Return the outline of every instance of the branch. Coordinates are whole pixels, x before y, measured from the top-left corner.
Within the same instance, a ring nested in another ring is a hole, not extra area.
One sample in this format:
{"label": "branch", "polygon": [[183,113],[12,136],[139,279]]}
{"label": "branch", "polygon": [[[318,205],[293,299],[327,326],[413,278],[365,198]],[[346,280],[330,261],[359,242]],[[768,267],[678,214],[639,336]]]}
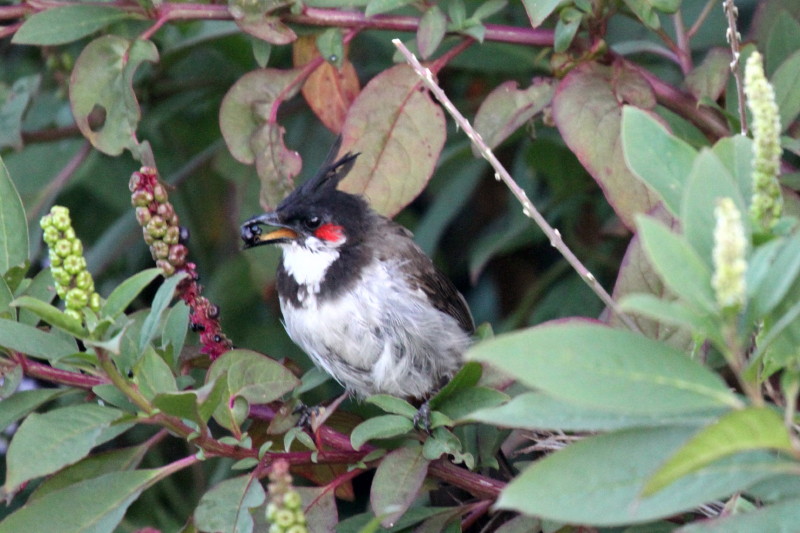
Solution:
{"label": "branch", "polygon": [[23,354],[18,352],[11,352],[11,359],[20,366],[26,376],[53,383],[89,390],[96,386],[109,383],[109,380],[101,377],[58,369],[51,366],[33,361]]}
{"label": "branch", "polygon": [[495,170],[495,178],[503,181],[522,205],[524,214],[533,220],[545,234],[554,248],[556,248],[606,306],[625,323],[627,327],[633,331],[640,331],[633,321],[619,310],[617,304],[591,273],[565,244],[559,231],[553,228],[531,202],[522,188],[517,184],[469,122],[458,110],[434,80],[431,71],[421,65],[417,59],[402,43],[399,39],[393,39],[393,44],[398,48],[426,86],[446,109],[471,140],[474,145]]}
{"label": "branch", "polygon": [[736,22],[738,15],[738,10],[733,0],[724,0],[723,6],[728,24],[728,28],[726,32],[726,38],[730,44],[732,55],[732,60],[730,67],[736,83],[739,115],[742,135],[747,135],[748,129],[747,118],[745,108],[745,96],[741,73],[739,66],[740,61],[740,44],[741,36],[738,32]]}

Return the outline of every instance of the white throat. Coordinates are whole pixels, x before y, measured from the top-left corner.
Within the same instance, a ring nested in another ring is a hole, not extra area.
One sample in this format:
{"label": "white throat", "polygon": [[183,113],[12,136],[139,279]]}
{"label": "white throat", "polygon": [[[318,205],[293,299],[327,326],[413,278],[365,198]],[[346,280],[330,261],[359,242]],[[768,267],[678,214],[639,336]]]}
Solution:
{"label": "white throat", "polygon": [[314,238],[308,238],[305,246],[295,242],[282,245],[283,251],[283,264],[286,271],[298,284],[307,286],[309,293],[314,294],[319,292],[321,284],[324,280],[328,269],[331,265],[340,255],[338,249],[329,247]]}

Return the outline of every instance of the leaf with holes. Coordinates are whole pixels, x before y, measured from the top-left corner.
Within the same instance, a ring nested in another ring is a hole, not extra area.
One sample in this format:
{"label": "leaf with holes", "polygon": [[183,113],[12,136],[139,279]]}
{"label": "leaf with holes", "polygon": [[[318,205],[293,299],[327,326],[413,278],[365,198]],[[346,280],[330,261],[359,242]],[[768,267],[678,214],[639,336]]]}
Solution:
{"label": "leaf with holes", "polygon": [[[342,67],[338,69],[326,60],[309,75],[302,87],[302,94],[311,109],[320,120],[328,129],[337,134],[341,132],[348,110],[359,93],[360,89],[358,77],[352,64],[347,57],[347,48],[342,59]],[[299,67],[320,56],[315,39],[311,36],[300,37],[294,44],[293,49],[294,66]]]}
{"label": "leaf with holes", "polygon": [[291,86],[299,74],[299,70],[283,70],[267,68],[253,71],[241,77],[228,91],[223,99],[220,109],[220,128],[227,147],[235,159],[246,164],[253,164],[257,158],[251,143],[251,139],[260,127],[270,119],[273,104],[280,95],[284,101],[297,93],[297,87]]}
{"label": "leaf with holes", "polygon": [[250,144],[255,154],[256,169],[261,183],[260,200],[262,207],[266,210],[273,210],[278,204],[294,187],[294,178],[300,171],[302,167],[302,160],[297,152],[288,149],[285,145],[283,140],[285,132],[284,128],[276,123],[265,123],[256,130],[251,138]]}
{"label": "leaf with holes", "polygon": [[[76,61],[70,80],[70,101],[76,122],[83,135],[99,150],[108,155],[119,155],[126,148],[137,154],[136,128],[140,119],[140,109],[132,85],[134,74],[143,62],[156,62],[159,58],[156,47],[151,41],[131,40],[108,34],[93,41],[87,45]],[[96,113],[105,113],[101,126],[94,124]]]}
{"label": "leaf with holes", "polygon": [[446,137],[446,125],[442,110],[422,88],[421,82],[411,68],[405,65],[399,65],[384,71],[369,82],[352,105],[342,131],[342,152],[352,151],[361,153],[353,169],[339,185],[346,192],[365,195],[375,210],[386,216],[394,215],[414,199],[425,187],[433,172]]}

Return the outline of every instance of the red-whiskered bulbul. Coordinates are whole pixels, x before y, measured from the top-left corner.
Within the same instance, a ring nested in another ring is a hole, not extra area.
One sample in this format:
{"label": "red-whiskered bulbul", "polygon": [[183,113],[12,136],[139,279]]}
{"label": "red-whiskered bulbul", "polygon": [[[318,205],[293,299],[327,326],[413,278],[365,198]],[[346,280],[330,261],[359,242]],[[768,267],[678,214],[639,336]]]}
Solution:
{"label": "red-whiskered bulbul", "polygon": [[[340,145],[338,140],[320,171],[284,199],[274,211],[251,218],[242,225],[241,234],[246,248],[267,244],[278,244],[284,251],[277,273],[277,288],[285,327],[289,335],[317,364],[357,397],[381,393],[410,398],[425,398],[442,386],[457,371],[474,329],[473,319],[462,295],[413,241],[410,231],[373,211],[363,197],[338,190],[337,186],[352,168],[359,154],[348,153],[335,160]],[[262,235],[261,225],[279,228]]]}

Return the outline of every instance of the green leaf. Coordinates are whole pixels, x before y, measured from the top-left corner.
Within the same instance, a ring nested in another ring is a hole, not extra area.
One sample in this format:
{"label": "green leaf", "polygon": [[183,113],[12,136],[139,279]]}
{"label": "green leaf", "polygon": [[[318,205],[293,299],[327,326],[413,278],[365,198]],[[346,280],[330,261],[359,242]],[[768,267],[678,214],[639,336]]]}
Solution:
{"label": "green leaf", "polygon": [[198,401],[197,394],[193,391],[182,391],[178,392],[161,393],[156,395],[152,401],[153,405],[164,413],[186,419],[195,421],[199,421],[198,407],[197,405]]}
{"label": "green leaf", "polygon": [[748,265],[747,286],[749,292],[753,297],[754,311],[757,317],[762,317],[774,310],[787,295],[794,284],[800,271],[800,236],[795,234],[787,238],[777,239],[757,249]]}
{"label": "green leaf", "polygon": [[[497,87],[483,100],[474,120],[474,127],[490,148],[494,148],[506,139],[535,116],[543,111],[551,103],[556,86],[550,81],[538,78],[528,89],[519,89],[517,82],[513,81],[504,82]],[[474,144],[471,149],[476,157],[480,155]]]}
{"label": "green leaf", "polygon": [[342,153],[349,151],[361,154],[349,174],[341,181],[339,188],[346,192],[365,195],[374,209],[384,216],[393,216],[414,199],[427,184],[433,172],[446,137],[446,125],[443,111],[421,87],[421,81],[408,65],[397,65],[386,70],[374,77],[363,89],[350,107],[342,131]]}
{"label": "green leaf", "polygon": [[587,431],[607,431],[637,427],[682,426],[700,427],[711,422],[724,412],[722,408],[705,412],[683,413],[652,415],[642,414],[622,414],[618,412],[605,411],[588,406],[572,404],[538,392],[528,392],[515,397],[508,403],[498,407],[483,409],[472,413],[466,417],[466,421],[475,421],[502,427],[536,430]]}
{"label": "green leaf", "polygon": [[251,509],[260,506],[265,502],[266,496],[265,491],[258,480],[249,475],[245,475],[223,481],[217,484],[204,494],[194,512],[194,522],[199,530],[223,533],[248,533],[252,531],[254,524]]}
{"label": "green leaf", "polygon": [[536,28],[542,25],[542,23],[558,6],[560,0],[522,0],[522,4],[525,8],[525,10],[531,23],[531,27]]}
{"label": "green leaf", "polygon": [[146,444],[136,446],[116,449],[91,455],[78,462],[63,469],[54,475],[47,478],[39,485],[31,496],[29,501],[33,501],[46,495],[80,482],[98,477],[104,473],[135,469],[141,462],[150,447]]}
{"label": "green leaf", "polygon": [[111,293],[103,306],[101,313],[102,317],[116,318],[122,314],[131,303],[152,281],[162,273],[161,268],[152,268],[140,272],[130,277],[118,285]]}
{"label": "green leaf", "polygon": [[742,533],[765,532],[789,532],[795,530],[800,520],[800,499],[790,499],[762,507],[750,512],[728,515],[711,520],[698,521],[684,526],[680,529],[680,533]]}
{"label": "green leaf", "polygon": [[713,246],[713,235],[715,224],[714,209],[719,199],[727,197],[734,201],[741,214],[745,229],[746,239],[749,243],[750,233],[748,211],[734,178],[726,167],[712,150],[703,148],[695,160],[683,194],[680,217],[684,237],[697,253],[709,269],[713,268],[712,254]]}
{"label": "green leaf", "polygon": [[54,360],[78,352],[78,348],[74,341],[68,341],[63,337],[49,332],[45,332],[34,327],[8,320],[0,319],[0,346],[17,351],[29,356],[49,360]]}
{"label": "green leaf", "polygon": [[329,63],[333,64],[337,69],[341,69],[345,58],[345,50],[342,32],[340,28],[333,27],[326,30],[319,34],[316,39],[316,46],[321,56]]}
{"label": "green leaf", "polygon": [[28,257],[29,244],[28,237],[28,227],[22,202],[15,186],[11,179],[4,163],[0,158],[0,274],[5,274],[10,268],[24,264]]}
{"label": "green leaf", "polygon": [[651,113],[632,106],[624,106],[622,114],[621,137],[625,162],[632,173],[657,193],[664,202],[666,208],[674,215],[679,215],[683,191],[697,153],[692,147],[680,139],[670,134],[667,130]]}
{"label": "green leaf", "polygon": [[472,347],[466,354],[467,359],[489,363],[528,386],[542,391],[557,399],[580,406],[624,414],[660,416],[665,414],[688,413],[723,407],[737,407],[741,404],[719,376],[677,350],[639,335],[594,324],[576,321],[572,322],[555,322],[500,336]]}
{"label": "green leaf", "polygon": [[731,54],[729,49],[721,48],[712,48],[707,54],[703,61],[686,76],[685,84],[694,97],[699,101],[705,98],[712,101],[717,101],[724,92],[731,74],[730,63]]}
{"label": "green leaf", "polygon": [[508,400],[509,396],[499,391],[485,387],[473,387],[460,390],[439,403],[436,409],[453,420],[461,419],[467,416],[474,411],[485,408],[493,407],[501,404]]}
{"label": "green leaf", "polygon": [[441,8],[437,5],[433,5],[426,10],[420,20],[416,35],[416,41],[420,56],[424,59],[428,59],[436,51],[445,35],[447,24],[447,19]]}
{"label": "green leaf", "polygon": [[0,276],[0,318],[15,320],[16,318],[16,313],[14,309],[9,306],[14,297],[8,285],[4,279]]}
{"label": "green leaf", "polygon": [[157,394],[177,392],[177,388],[176,381],[171,368],[157,352],[153,348],[148,346],[134,368],[134,376],[133,380],[139,390],[147,399],[152,400]]}
{"label": "green leaf", "polygon": [[653,2],[649,0],[624,0],[624,2],[633,13],[650,29],[657,30],[660,28],[660,22],[657,14],[654,10]]}
{"label": "green leaf", "polygon": [[437,407],[450,396],[463,389],[473,387],[479,382],[484,370],[479,363],[471,362],[466,362],[455,376],[449,380],[445,386],[429,401],[429,405],[433,410]]}
{"label": "green leaf", "polygon": [[7,493],[14,493],[21,484],[32,479],[55,472],[65,466],[76,462],[88,454],[93,447],[115,436],[125,430],[128,426],[116,426],[120,431],[110,433],[105,431],[116,420],[123,414],[119,410],[91,404],[84,404],[56,409],[43,414],[34,413],[28,416],[18,429],[8,449],[7,462],[8,471],[4,488]]}
{"label": "green leaf", "polygon": [[662,224],[648,217],[642,216],[637,218],[639,234],[644,249],[652,265],[670,290],[694,306],[699,311],[716,312],[716,303],[711,286],[711,269],[683,237],[674,233]]}
{"label": "green leaf", "polygon": [[657,297],[651,294],[639,294],[628,295],[619,301],[619,308],[624,312],[642,315],[665,324],[676,326],[700,333],[718,346],[724,346],[725,342],[721,332],[720,325],[708,315],[697,313],[679,301],[669,300]]}
{"label": "green leaf", "polygon": [[405,400],[394,396],[381,394],[371,396],[365,400],[368,403],[375,405],[387,413],[395,414],[404,416],[412,420],[418,414],[418,410]]}
{"label": "green leaf", "polygon": [[151,310],[143,322],[139,337],[138,348],[140,354],[143,353],[147,345],[155,336],[163,314],[171,302],[177,285],[186,277],[186,273],[180,273],[172,276],[164,280],[153,299]]}
{"label": "green leaf", "polygon": [[162,336],[162,347],[165,351],[169,348],[171,356],[169,360],[171,368],[176,368],[181,355],[189,328],[189,320],[191,309],[182,301],[175,304],[169,311],[165,320]]}
{"label": "green leaf", "polygon": [[5,99],[0,105],[0,148],[9,147],[19,150],[23,148],[22,134],[22,121],[30,102],[39,90],[41,76],[37,74],[19,78],[13,84]]}
{"label": "green leaf", "polygon": [[[45,302],[52,302],[56,295],[55,288],[55,284],[50,269],[46,268],[41,271],[32,279],[30,284],[21,291],[18,290],[16,296],[29,296]],[[39,323],[40,319],[36,314],[26,310],[21,310],[19,314],[19,322],[24,324],[35,326]]]}
{"label": "green leaf", "polygon": [[[134,154],[138,154],[136,131],[140,117],[140,109],[132,85],[134,74],[142,62],[158,62],[158,51],[152,41],[133,41],[114,35],[106,35],[93,41],[86,46],[76,61],[72,73],[70,87],[70,98],[73,114],[80,131],[99,151],[112,156],[120,155],[124,149],[129,149]],[[105,119],[101,127],[91,123],[90,116],[98,109],[104,111]]]}
{"label": "green leaf", "polygon": [[12,43],[19,44],[46,46],[60,45],[77,40],[93,33],[113,23],[132,18],[142,18],[130,12],[109,6],[75,4],[47,9],[34,14],[19,28],[12,39]]}
{"label": "green leaf", "polygon": [[417,497],[427,474],[429,462],[423,457],[421,446],[416,445],[397,449],[388,454],[381,462],[376,471],[372,484],[370,495],[370,505],[376,517],[380,517],[382,526],[392,528]]}
{"label": "green leaf", "polygon": [[728,170],[734,181],[741,197],[749,202],[752,195],[752,159],[753,141],[745,135],[738,134],[729,137],[725,137],[716,142],[712,148],[712,151]]}
{"label": "green leaf", "polygon": [[365,16],[369,17],[375,15],[383,13],[397,9],[411,3],[412,0],[369,0],[365,10]]}
{"label": "green leaf", "polygon": [[42,531],[53,533],[112,533],[123,517],[128,506],[137,499],[140,493],[156,480],[162,471],[157,469],[131,471],[113,472],[76,484],[46,495],[27,504],[4,519],[0,524],[0,533],[12,533]]}
{"label": "green leaf", "polygon": [[31,311],[47,323],[58,328],[75,337],[80,338],[84,338],[89,334],[82,325],[81,321],[64,313],[55,307],[44,301],[28,296],[22,296],[11,302],[11,305],[17,307]]}
{"label": "green leaf", "polygon": [[[509,509],[555,521],[600,526],[628,525],[646,522],[688,511],[704,503],[723,498],[754,483],[792,467],[769,454],[758,452],[734,456],[685,477],[650,498],[641,498],[641,491],[645,482],[661,464],[696,432],[696,427],[668,427],[626,430],[587,438],[534,463],[508,484],[497,502],[497,508]],[[565,475],[565,472],[579,472],[581,475]]]}
{"label": "green leaf", "polygon": [[644,108],[654,107],[655,99],[650,86],[639,73],[627,67],[606,67],[593,62],[586,62],[571,70],[560,82],[553,100],[553,118],[566,144],[600,186],[611,206],[627,227],[634,228],[636,214],[649,213],[659,202],[655,194],[630,171],[625,163],[621,136],[622,108],[625,103]]}
{"label": "green leaf", "polygon": [[776,100],[778,105],[781,119],[781,132],[789,127],[797,117],[800,112],[800,50],[798,50],[783,62],[771,78],[771,82],[774,87]]}
{"label": "green leaf", "polygon": [[69,391],[66,389],[35,389],[16,392],[16,393],[4,398],[0,402],[0,433],[12,423],[20,419],[47,402]]}
{"label": "green leaf", "polygon": [[354,428],[350,436],[351,445],[355,450],[359,450],[364,443],[374,439],[381,439],[390,438],[405,434],[413,429],[413,422],[406,417],[399,415],[384,415],[371,418],[363,422]]}
{"label": "green leaf", "polygon": [[561,14],[556,23],[554,38],[554,51],[557,53],[563,53],[567,51],[571,45],[580,27],[582,15],[577,9],[567,7]]}
{"label": "green leaf", "polygon": [[791,454],[793,450],[789,434],[781,418],[773,409],[766,407],[752,407],[741,410],[736,410],[722,417],[715,423],[704,429],[679,450],[649,479],[642,492],[647,496],[662,490],[678,479],[724,457],[741,452],[763,449],[777,450]]}

